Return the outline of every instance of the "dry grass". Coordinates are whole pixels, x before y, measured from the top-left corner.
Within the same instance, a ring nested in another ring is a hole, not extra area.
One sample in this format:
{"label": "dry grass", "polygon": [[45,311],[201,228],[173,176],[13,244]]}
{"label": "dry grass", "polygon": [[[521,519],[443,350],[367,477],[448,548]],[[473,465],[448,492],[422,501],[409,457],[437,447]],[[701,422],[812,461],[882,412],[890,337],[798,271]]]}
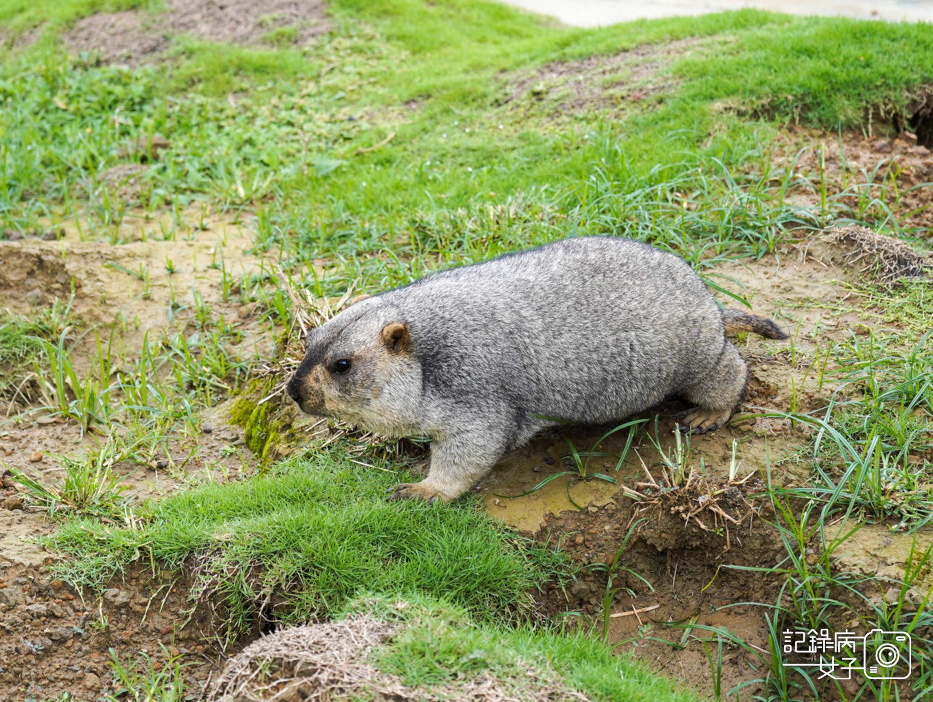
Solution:
{"label": "dry grass", "polygon": [[843,251],[844,260],[846,265],[859,268],[860,272],[870,275],[883,285],[892,286],[902,279],[924,277],[928,274],[931,265],[926,258],[906,243],[894,238],[875,233],[865,227],[853,225],[826,232],[829,240]]}

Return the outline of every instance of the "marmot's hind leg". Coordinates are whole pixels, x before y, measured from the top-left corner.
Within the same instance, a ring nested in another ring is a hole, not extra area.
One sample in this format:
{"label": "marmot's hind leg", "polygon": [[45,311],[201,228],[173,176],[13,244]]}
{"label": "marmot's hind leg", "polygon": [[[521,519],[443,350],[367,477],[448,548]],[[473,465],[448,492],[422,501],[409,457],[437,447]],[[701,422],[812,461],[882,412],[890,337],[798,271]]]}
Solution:
{"label": "marmot's hind leg", "polygon": [[697,406],[687,414],[680,423],[681,428],[692,433],[703,433],[714,431],[727,422],[736,407],[742,399],[747,381],[747,366],[734,346],[726,340],[716,364],[713,369],[684,390],[685,397]]}

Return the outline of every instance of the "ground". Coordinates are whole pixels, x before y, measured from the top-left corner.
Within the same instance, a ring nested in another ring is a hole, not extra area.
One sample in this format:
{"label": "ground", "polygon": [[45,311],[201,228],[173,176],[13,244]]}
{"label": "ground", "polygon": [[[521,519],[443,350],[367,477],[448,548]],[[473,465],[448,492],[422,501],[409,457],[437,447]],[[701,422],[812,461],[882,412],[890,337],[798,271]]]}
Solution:
{"label": "ground", "polygon": [[[415,698],[509,689],[519,698],[580,698],[896,699],[919,695],[930,684],[933,404],[928,273],[932,162],[928,105],[933,75],[933,44],[918,28],[744,12],[577,31],[481,2],[281,3],[260,13],[245,4],[118,2],[34,3],[0,10],[2,169],[0,173],[0,383],[6,418],[0,432],[0,697],[7,699],[158,699],[217,695],[227,660],[264,634],[309,622],[309,643],[356,617],[380,636],[352,658],[375,681]],[[360,293],[374,293],[442,268],[580,233],[631,236],[684,255],[723,304],[772,317],[790,334],[786,343],[741,334],[734,340],[750,368],[747,395],[727,427],[689,438],[673,431],[686,406],[676,397],[619,427],[561,427],[505,457],[471,496],[451,506],[386,503],[385,490],[423,470],[425,442],[392,442],[298,413],[281,388],[300,351],[299,326],[318,323]],[[808,629],[910,631],[914,664],[906,682],[828,681],[782,665],[781,632]],[[528,669],[545,682],[533,691],[508,671]],[[481,653],[495,639],[509,640],[505,659]]]}

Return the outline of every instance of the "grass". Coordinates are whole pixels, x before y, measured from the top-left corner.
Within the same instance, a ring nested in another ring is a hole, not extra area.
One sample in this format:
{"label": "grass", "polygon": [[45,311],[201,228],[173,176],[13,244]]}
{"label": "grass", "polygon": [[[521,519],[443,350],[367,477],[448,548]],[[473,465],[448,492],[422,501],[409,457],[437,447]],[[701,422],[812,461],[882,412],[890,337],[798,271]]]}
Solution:
{"label": "grass", "polygon": [[428,688],[453,680],[467,678],[481,671],[491,671],[502,687],[514,685],[521,699],[522,679],[530,675],[539,680],[557,680],[573,690],[579,690],[596,700],[679,700],[695,699],[692,695],[678,692],[663,678],[648,673],[613,655],[595,639],[583,634],[560,635],[552,631],[523,627],[507,631],[477,621],[462,608],[442,599],[410,598],[399,608],[397,600],[366,598],[351,603],[344,614],[366,614],[375,618],[400,623],[403,630],[371,655],[379,669],[399,676],[406,685],[422,685]]}
{"label": "grass", "polygon": [[24,376],[35,362],[41,359],[46,348],[45,344],[60,338],[70,326],[71,304],[56,300],[50,308],[36,315],[13,315],[7,312],[0,314],[0,396],[16,398],[17,394],[24,392]]}
{"label": "grass", "polygon": [[[192,562],[198,575],[195,592],[225,612],[227,642],[232,642],[262,619],[287,624],[331,615],[362,591],[388,594],[402,590],[446,597],[483,619],[526,617],[531,604],[529,589],[551,577],[567,572],[560,555],[533,546],[498,526],[470,503],[453,507],[385,502],[385,491],[406,478],[406,474],[389,471],[385,461],[365,470],[353,464],[337,449],[280,464],[274,474],[230,485],[210,484],[160,501],[128,527],[116,528],[92,519],[70,520],[46,544],[76,559],[65,561],[59,573],[74,584],[99,586],[143,556],[176,568]],[[277,604],[271,609],[261,603],[274,595]]]}
{"label": "grass", "polygon": [[[0,84],[0,228],[25,234],[72,222],[84,240],[120,248],[129,243],[123,218],[174,213],[161,237],[183,246],[182,212],[197,207],[228,213],[251,229],[260,272],[235,278],[220,243],[210,264],[221,276],[219,305],[209,305],[198,288],[186,308],[172,288],[165,327],[146,333],[138,349],[123,348],[127,319],[92,329],[60,304],[49,313],[5,316],[0,323],[1,394],[79,425],[100,441],[85,455],[62,457],[63,479],[16,473],[29,499],[64,521],[47,545],[73,557],[57,567],[73,583],[95,586],[150,561],[195,572],[195,594],[223,609],[228,643],[260,621],[278,624],[336,615],[362,594],[420,596],[405,635],[380,654],[379,664],[424,684],[481,669],[508,670],[521,658],[545,665],[568,684],[603,699],[670,698],[668,686],[621,664],[598,639],[495,625],[520,622],[530,608],[530,591],[548,577],[567,577],[566,563],[492,523],[469,502],[451,507],[385,503],[381,493],[405,477],[380,451],[365,454],[365,470],[340,441],[277,464],[268,421],[246,437],[267,465],[261,476],[201,485],[151,504],[129,502],[117,468],[164,459],[183,483],[204,481],[186,473],[173,440],[197,444],[201,410],[251,386],[252,365],[239,350],[245,338],[234,305],[255,306],[276,341],[287,341],[293,314],[276,272],[317,297],[386,289],[445,266],[471,262],[567,236],[601,234],[632,237],[683,255],[714,288],[741,297],[714,269],[720,263],[781,255],[788,242],[833,223],[856,221],[922,242],[929,232],[905,226],[904,197],[890,164],[864,172],[846,163],[841,185],[797,167],[806,153],[775,155],[783,124],[878,135],[904,127],[913,101],[933,80],[933,40],[924,26],[791,17],[755,11],[638,22],[597,30],[563,30],[497,3],[468,0],[334,0],[328,7],[335,31],[302,48],[288,29],[276,30],[267,47],[241,47],[177,38],[165,64],[129,69],[98,64],[93,56],[65,56],[59,35],[82,15],[131,7],[158,13],[161,3],[124,0],[5,2]],[[814,438],[800,453],[813,477],[807,485],[769,491],[787,560],[763,568],[786,582],[781,601],[768,604],[774,646],[784,625],[837,624],[843,611],[867,625],[908,626],[923,637],[930,620],[906,600],[928,567],[929,554],[918,550],[894,605],[863,595],[874,581],[834,570],[833,557],[845,540],[824,530],[832,519],[867,520],[918,532],[930,521],[931,394],[929,284],[917,283],[893,290],[860,288],[852,293],[890,327],[824,344],[812,362],[794,343],[789,354],[836,394],[819,413],[801,414],[797,403],[807,381],[793,382],[790,418]],[[114,663],[115,677],[131,699],[180,694],[180,661],[157,670],[145,659]],[[543,67],[567,61],[621,100],[592,99],[567,108],[567,83],[551,85]],[[589,57],[613,57],[645,44],[659,47],[658,70],[632,83],[630,62],[603,76],[585,72]],[[763,699],[793,699],[819,686],[815,680],[764,661]],[[183,270],[187,253],[113,265],[157,300],[156,272]],[[665,491],[689,484],[687,445],[663,451]],[[723,647],[741,644],[730,633],[710,631],[707,654],[716,694],[722,693]],[[606,569],[605,615],[624,576],[628,536]],[[143,164],[131,146],[159,134],[170,146]],[[592,473],[589,452],[570,445],[575,477],[614,478]],[[127,199],[115,167],[139,169],[139,191]],[[930,686],[928,647],[922,654],[916,692]],[[862,698],[892,699],[892,688],[866,686]],[[729,480],[736,480],[743,448],[733,445]],[[543,87],[535,94],[515,90],[529,76]]]}

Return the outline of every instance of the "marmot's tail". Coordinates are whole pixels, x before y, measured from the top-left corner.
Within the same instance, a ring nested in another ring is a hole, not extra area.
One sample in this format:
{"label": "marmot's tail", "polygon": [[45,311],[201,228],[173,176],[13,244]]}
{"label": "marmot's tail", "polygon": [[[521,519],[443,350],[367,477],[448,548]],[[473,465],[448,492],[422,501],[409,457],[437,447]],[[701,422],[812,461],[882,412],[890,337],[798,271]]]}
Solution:
{"label": "marmot's tail", "polygon": [[731,309],[723,309],[722,316],[726,335],[734,335],[739,332],[750,332],[769,339],[784,340],[789,336],[772,320],[762,316]]}

